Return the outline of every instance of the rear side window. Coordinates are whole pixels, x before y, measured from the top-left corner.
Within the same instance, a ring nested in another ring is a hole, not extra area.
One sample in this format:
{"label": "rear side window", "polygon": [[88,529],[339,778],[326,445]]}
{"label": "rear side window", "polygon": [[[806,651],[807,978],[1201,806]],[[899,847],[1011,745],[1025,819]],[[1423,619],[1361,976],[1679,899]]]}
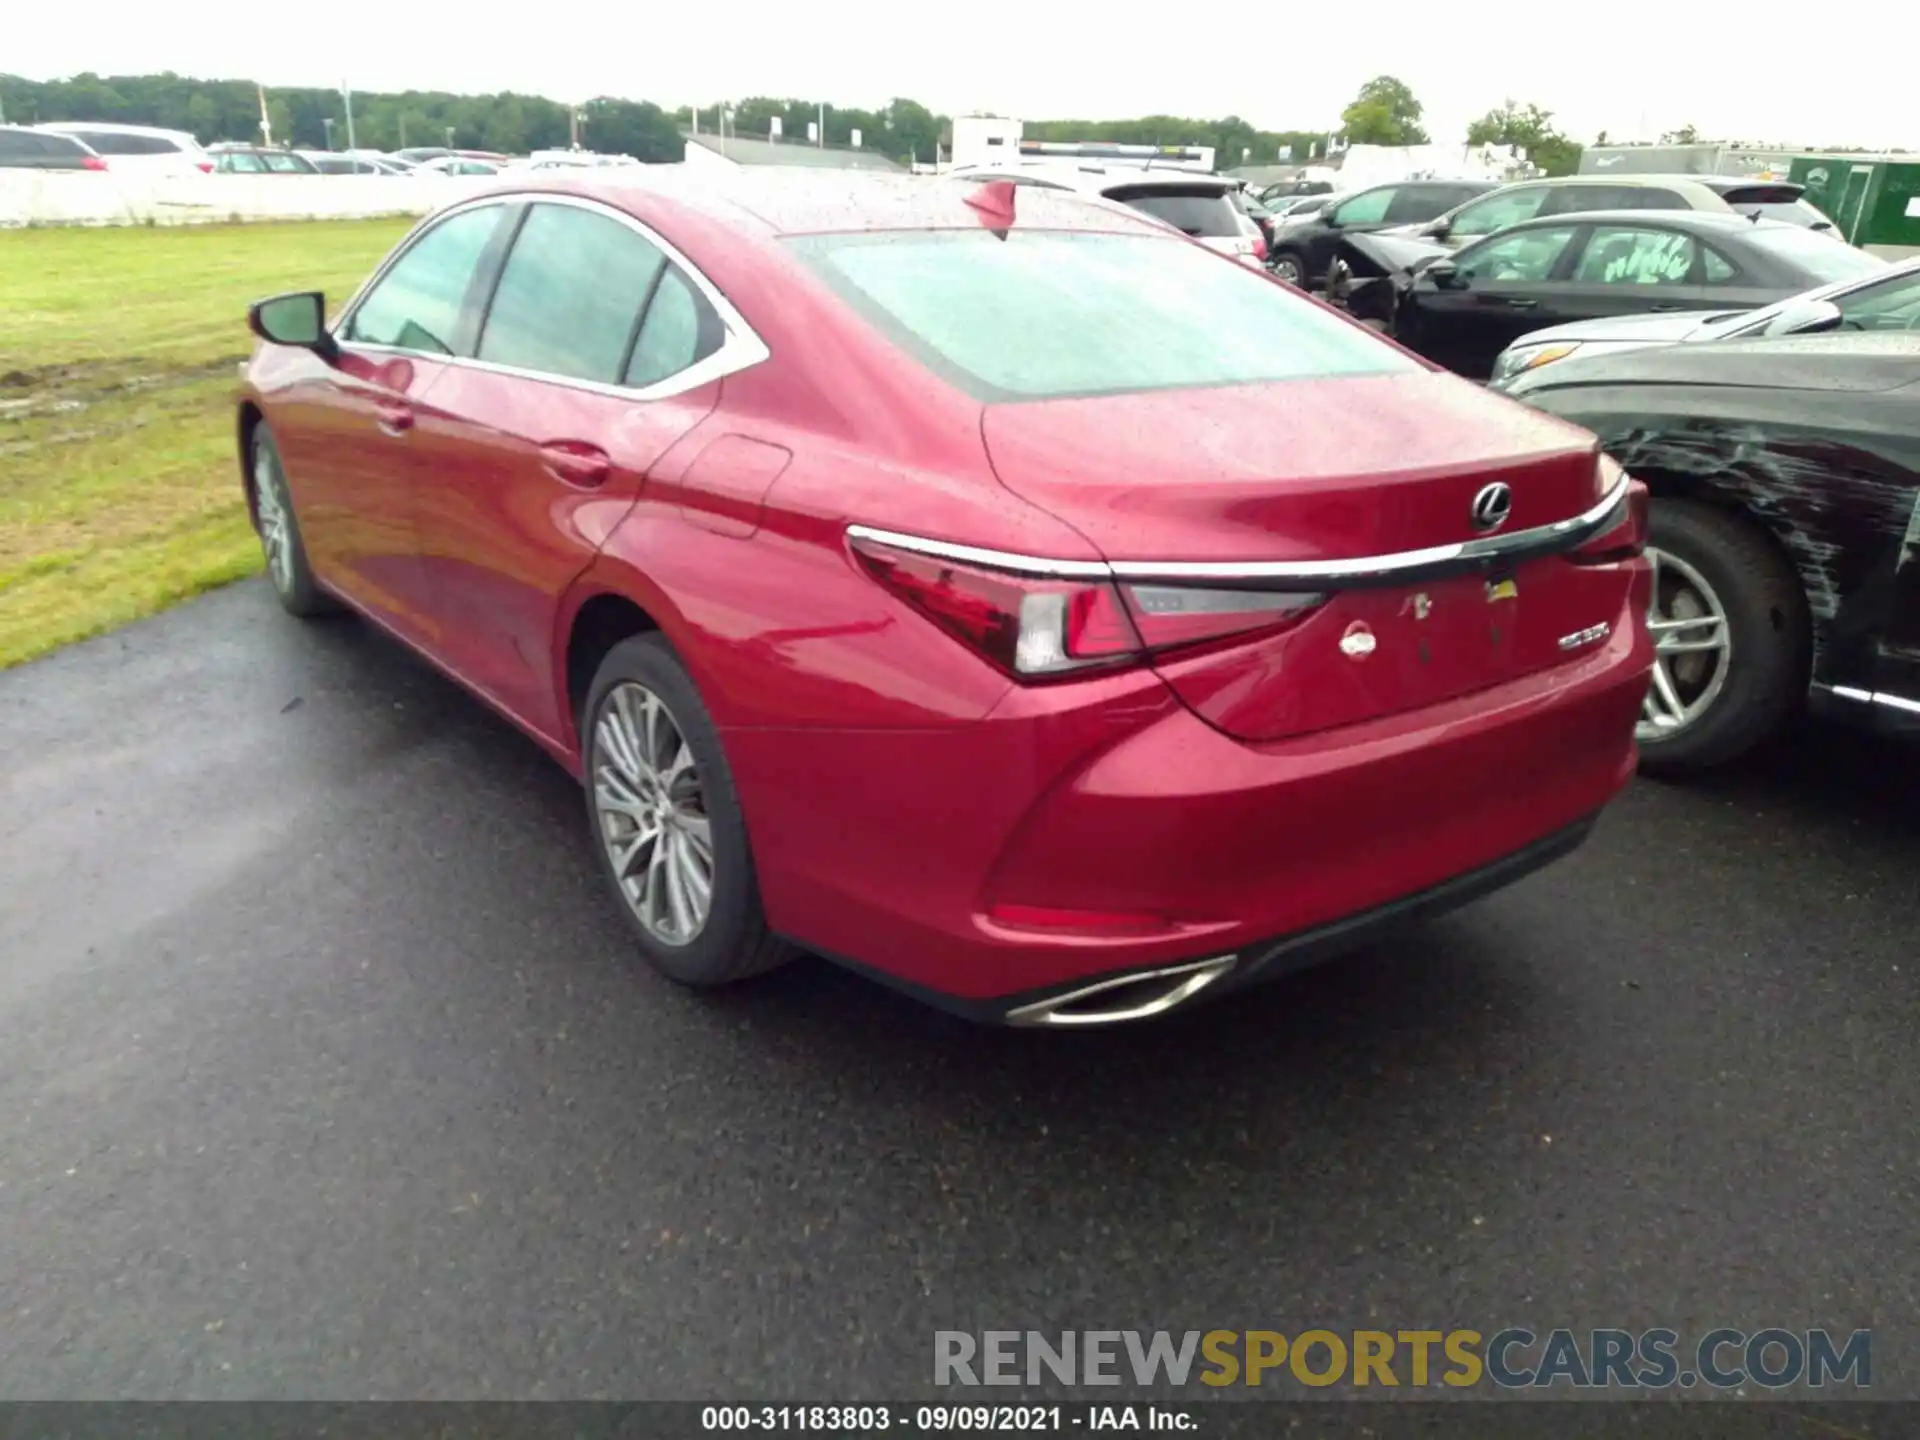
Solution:
{"label": "rear side window", "polygon": [[1196,187],[1190,190],[1118,187],[1105,192],[1107,198],[1123,203],[1161,220],[1188,235],[1200,238],[1234,237],[1241,234],[1231,201],[1218,189]]}
{"label": "rear side window", "polygon": [[487,206],[454,214],[420,235],[387,271],[351,315],[342,339],[443,355],[456,353],[461,311],[481,260],[502,216],[501,206]]}
{"label": "rear side window", "polygon": [[620,382],[643,306],[667,262],[662,251],[631,228],[609,216],[574,206],[535,204],[517,236],[487,314],[476,358],[482,361],[558,377],[609,384]]}
{"label": "rear side window", "polygon": [[1576,283],[1615,285],[1676,285],[1688,282],[1698,253],[1697,243],[1689,236],[1673,231],[1632,229],[1601,226],[1594,229],[1573,278]]}
{"label": "rear side window", "polygon": [[1432,187],[1411,186],[1401,188],[1390,203],[1385,218],[1391,224],[1415,224],[1433,220],[1470,198],[1475,192],[1453,187]]}
{"label": "rear side window", "polygon": [[216,163],[219,170],[234,173],[260,173],[267,169],[260,156],[247,152],[225,152],[219,156]]}
{"label": "rear side window", "polygon": [[168,137],[98,131],[74,131],[69,133],[75,135],[101,155],[144,155],[175,154],[181,151],[180,145]]}
{"label": "rear side window", "polygon": [[297,157],[284,153],[269,153],[264,157],[266,168],[270,171],[277,173],[308,173],[308,166]]}
{"label": "rear side window", "polygon": [[981,230],[807,236],[789,241],[833,291],[909,354],[975,398],[990,402],[1255,383],[1299,378],[1421,372],[1422,366],[1365,331],[1252,270],[1165,237],[1013,230],[1004,242]]}
{"label": "rear side window", "polygon": [[1731,284],[1739,278],[1738,268],[1718,252],[1710,247],[1702,247],[1702,255],[1705,281],[1709,284]]}
{"label": "rear side window", "polygon": [[640,389],[662,382],[719,350],[724,337],[723,323],[704,296],[678,268],[669,264],[658,282],[644,318],[623,378],[626,384]]}

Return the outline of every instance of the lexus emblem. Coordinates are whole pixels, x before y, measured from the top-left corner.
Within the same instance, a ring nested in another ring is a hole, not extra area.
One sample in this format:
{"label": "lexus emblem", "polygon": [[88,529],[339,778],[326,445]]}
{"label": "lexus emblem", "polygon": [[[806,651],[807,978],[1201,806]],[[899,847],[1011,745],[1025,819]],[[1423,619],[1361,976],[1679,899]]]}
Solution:
{"label": "lexus emblem", "polygon": [[1374,652],[1377,646],[1377,641],[1369,626],[1360,621],[1354,621],[1347,627],[1339,643],[1342,653],[1355,660],[1363,660]]}
{"label": "lexus emblem", "polygon": [[1471,503],[1470,514],[1474,528],[1484,533],[1496,530],[1509,519],[1512,503],[1512,493],[1508,484],[1497,482],[1483,487],[1474,497]]}

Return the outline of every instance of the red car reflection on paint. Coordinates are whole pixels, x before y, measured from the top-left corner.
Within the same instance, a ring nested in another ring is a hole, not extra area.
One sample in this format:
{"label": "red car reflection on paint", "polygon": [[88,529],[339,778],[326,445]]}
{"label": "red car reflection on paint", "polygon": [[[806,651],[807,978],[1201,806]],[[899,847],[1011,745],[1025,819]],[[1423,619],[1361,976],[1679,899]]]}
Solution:
{"label": "red car reflection on paint", "polygon": [[980,1018],[1059,1026],[1143,1018],[1339,951],[1373,931],[1478,896],[1573,848],[1628,778],[1649,666],[1644,490],[1601,456],[1591,436],[1437,371],[1332,311],[1125,208],[1038,189],[799,173],[702,184],[636,169],[522,185],[449,207],[414,230],[330,326],[315,294],[263,300],[237,420],[247,492],[281,601],[302,616],[342,602],[401,639],[513,720],[584,781],[592,843],[642,951],[666,975],[698,985],[742,978],[804,946]]}

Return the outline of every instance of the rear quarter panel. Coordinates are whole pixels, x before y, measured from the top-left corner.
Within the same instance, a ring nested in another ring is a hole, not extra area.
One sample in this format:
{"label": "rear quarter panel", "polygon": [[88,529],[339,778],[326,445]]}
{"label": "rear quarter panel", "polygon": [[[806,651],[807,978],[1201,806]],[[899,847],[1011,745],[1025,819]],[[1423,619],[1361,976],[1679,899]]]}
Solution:
{"label": "rear quarter panel", "polygon": [[1869,393],[1741,385],[1621,384],[1566,387],[1525,393],[1519,399],[1594,431],[1608,453],[1660,497],[1695,499],[1745,513],[1775,538],[1800,574],[1814,620],[1815,681],[1848,685],[1873,672],[1877,647],[1889,629],[1903,568],[1920,562],[1907,540],[1920,500],[1920,396],[1913,388]]}

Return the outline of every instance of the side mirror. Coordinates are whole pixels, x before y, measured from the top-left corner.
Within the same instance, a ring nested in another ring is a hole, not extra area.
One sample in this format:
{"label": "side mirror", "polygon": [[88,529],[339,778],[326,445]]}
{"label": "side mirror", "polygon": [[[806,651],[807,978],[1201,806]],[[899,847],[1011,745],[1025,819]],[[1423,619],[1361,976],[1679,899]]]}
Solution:
{"label": "side mirror", "polygon": [[1437,240],[1445,240],[1451,232],[1451,222],[1444,217],[1434,220],[1420,232],[1425,236]]}
{"label": "side mirror", "polygon": [[1769,336],[1822,333],[1838,329],[1845,318],[1838,306],[1827,300],[1810,300],[1789,305],[1768,324],[1762,334]]}
{"label": "side mirror", "polygon": [[1436,259],[1422,269],[1421,274],[1431,279],[1436,287],[1444,289],[1465,287],[1466,277],[1462,275],[1452,261],[1441,259]]}
{"label": "side mirror", "polygon": [[251,332],[268,343],[309,349],[327,360],[337,354],[337,345],[325,327],[325,302],[323,292],[295,292],[257,301],[249,308],[248,322]]}

